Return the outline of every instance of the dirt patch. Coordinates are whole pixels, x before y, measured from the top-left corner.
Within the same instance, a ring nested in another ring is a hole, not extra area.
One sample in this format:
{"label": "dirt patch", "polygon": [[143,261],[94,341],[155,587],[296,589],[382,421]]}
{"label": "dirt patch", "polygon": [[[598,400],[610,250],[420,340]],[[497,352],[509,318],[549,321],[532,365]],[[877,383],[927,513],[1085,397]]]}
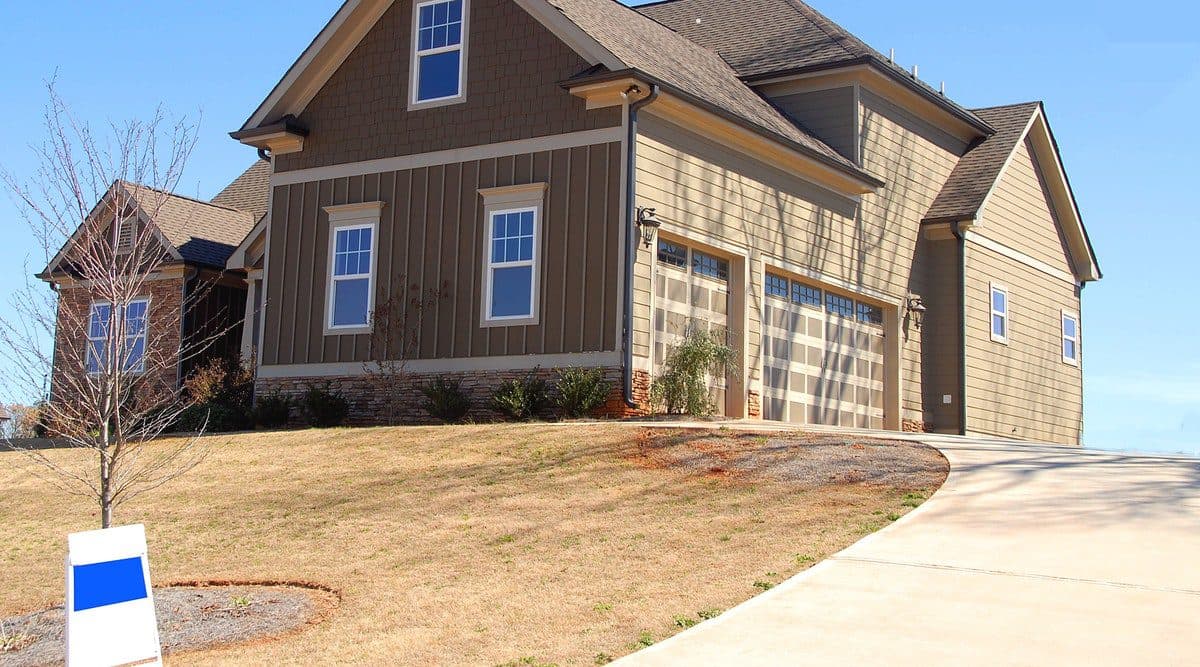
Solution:
{"label": "dirt patch", "polygon": [[753,483],[765,480],[786,482],[798,489],[813,489],[831,485],[852,484],[880,485],[901,489],[926,489],[939,487],[948,474],[948,463],[936,449],[920,443],[808,433],[728,433],[711,430],[652,430],[644,431],[631,458],[644,467],[684,470],[693,474],[738,483]]}
{"label": "dirt patch", "polygon": [[[229,645],[251,643],[291,633],[321,620],[337,604],[338,594],[324,587],[293,584],[242,584],[226,585],[199,583],[156,588],[154,594],[157,620],[164,653],[175,653]],[[65,617],[63,606],[52,608],[3,620],[0,635],[11,640],[11,649],[0,653],[0,666],[62,664],[65,659],[64,645]]]}

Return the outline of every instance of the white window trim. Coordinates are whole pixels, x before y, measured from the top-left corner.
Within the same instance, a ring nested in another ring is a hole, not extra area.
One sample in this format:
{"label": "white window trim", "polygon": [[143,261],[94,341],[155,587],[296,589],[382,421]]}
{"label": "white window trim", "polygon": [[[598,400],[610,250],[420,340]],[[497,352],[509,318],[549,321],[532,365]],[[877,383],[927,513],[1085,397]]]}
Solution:
{"label": "white window trim", "polygon": [[[1061,326],[1060,351],[1062,355],[1063,362],[1069,365],[1079,366],[1081,357],[1081,329],[1080,318],[1076,312],[1065,310],[1061,310],[1060,322]],[[1075,335],[1073,338],[1066,335],[1065,322],[1069,318],[1075,323]],[[1075,357],[1071,358],[1066,355],[1065,348],[1065,342],[1070,341],[1074,342]]]}
{"label": "white window trim", "polygon": [[[996,283],[990,283],[989,296],[989,309],[988,325],[991,341],[1007,345],[1009,341],[1011,330],[1011,300],[1008,289],[1004,286]],[[999,311],[995,309],[995,301],[994,297],[997,292],[1004,294],[1005,311]],[[995,316],[1002,316],[1004,323],[1004,335],[998,335],[995,331],[994,320]]]}
{"label": "white window trim", "polygon": [[[480,320],[482,328],[521,326],[532,326],[540,324],[541,281],[544,229],[544,202],[547,183],[528,184],[479,190],[484,200],[483,235],[483,291],[481,303]],[[533,235],[533,255],[530,261],[492,263],[492,243],[493,219],[496,214],[534,212]],[[520,266],[532,266],[530,315],[496,317],[491,314],[493,269]]]}
{"label": "white window trim", "polygon": [[[446,0],[429,0],[413,4],[410,56],[410,90],[408,111],[451,105],[466,102],[466,70],[468,53],[470,0],[463,0],[462,15],[461,44],[419,51],[420,11],[422,7],[441,3]],[[456,50],[460,51],[458,78],[458,91],[456,95],[425,100],[418,100],[419,69],[419,55],[434,55]]]}
{"label": "white window trim", "polygon": [[[378,263],[379,239],[379,222],[384,201],[370,202],[324,207],[329,219],[327,264],[326,309],[324,336],[365,334],[372,332],[375,303],[376,279],[376,271]],[[372,229],[371,238],[369,273],[365,274],[356,274],[352,276],[334,276],[336,245],[336,235],[339,230]],[[368,283],[367,324],[363,325],[358,324],[337,326],[333,325],[335,284],[342,280],[358,280],[367,277]]]}
{"label": "white window trim", "polygon": [[[89,370],[94,342],[104,340],[106,347],[110,345],[109,341],[114,332],[110,330],[106,339],[92,338],[91,333],[91,322],[97,306],[108,306],[113,309],[113,304],[105,299],[91,302],[88,313],[84,362],[84,370],[88,376],[99,376],[104,374],[105,370],[97,363],[97,370],[93,371]],[[145,359],[149,351],[150,305],[152,300],[148,297],[140,297],[129,300],[126,306],[138,303],[145,304],[145,323],[141,336],[143,343],[143,351],[142,356],[137,367],[132,369],[124,369],[124,359],[121,360],[121,372],[136,375],[145,373]],[[122,338],[128,339],[126,310],[123,310],[119,318],[113,318],[112,323],[120,325],[120,334]],[[127,351],[127,345],[123,345],[116,351],[121,352]]]}

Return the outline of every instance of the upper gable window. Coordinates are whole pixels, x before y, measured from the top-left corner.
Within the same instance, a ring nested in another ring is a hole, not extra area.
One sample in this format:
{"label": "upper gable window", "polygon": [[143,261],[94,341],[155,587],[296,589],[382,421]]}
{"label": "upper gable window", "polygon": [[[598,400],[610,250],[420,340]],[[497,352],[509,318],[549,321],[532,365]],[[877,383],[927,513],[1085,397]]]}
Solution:
{"label": "upper gable window", "polygon": [[465,50],[468,0],[435,0],[416,4],[414,22],[411,107],[456,103],[464,98]]}

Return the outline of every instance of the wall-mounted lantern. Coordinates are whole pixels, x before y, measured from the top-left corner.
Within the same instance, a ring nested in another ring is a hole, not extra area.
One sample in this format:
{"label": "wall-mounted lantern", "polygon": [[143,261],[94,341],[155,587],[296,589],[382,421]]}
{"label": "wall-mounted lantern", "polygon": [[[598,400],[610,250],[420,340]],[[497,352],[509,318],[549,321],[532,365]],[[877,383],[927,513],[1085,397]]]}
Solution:
{"label": "wall-mounted lantern", "polygon": [[639,207],[637,210],[637,218],[636,222],[640,235],[645,247],[648,249],[653,245],[655,236],[662,223],[656,215],[654,208],[649,208]]}
{"label": "wall-mounted lantern", "polygon": [[922,297],[913,295],[908,298],[907,303],[909,316],[914,325],[917,330],[921,329],[924,316],[928,309],[923,302]]}

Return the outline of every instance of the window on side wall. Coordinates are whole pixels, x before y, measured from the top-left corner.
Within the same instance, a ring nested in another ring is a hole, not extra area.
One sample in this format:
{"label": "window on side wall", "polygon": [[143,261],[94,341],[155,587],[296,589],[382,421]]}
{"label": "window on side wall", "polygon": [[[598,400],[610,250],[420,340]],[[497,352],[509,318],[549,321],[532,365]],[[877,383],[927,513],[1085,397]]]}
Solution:
{"label": "window on side wall", "polygon": [[370,333],[375,298],[375,268],[377,263],[378,225],[383,202],[371,202],[325,207],[330,223],[327,305],[325,333],[330,335]]}
{"label": "window on side wall", "polygon": [[[144,372],[147,335],[148,299],[136,299],[131,301],[114,317],[113,306],[106,302],[93,303],[90,308],[88,327],[88,341],[85,352],[85,366],[89,374],[109,373],[109,355],[114,352],[120,360],[122,372],[135,373]],[[115,334],[122,337],[119,344],[114,346],[110,341],[110,336]],[[121,331],[111,332],[112,326],[119,326]]]}
{"label": "window on side wall", "polygon": [[992,284],[990,288],[990,317],[991,339],[996,342],[1007,344],[1009,332],[1009,297],[1007,289],[999,285]]}
{"label": "window on side wall", "polygon": [[1073,365],[1078,365],[1080,357],[1080,339],[1079,320],[1078,316],[1070,312],[1062,311],[1062,353],[1064,362]]}
{"label": "window on side wall", "polygon": [[465,49],[467,30],[467,0],[436,0],[429,2],[420,2],[415,5],[414,16],[411,86],[412,92],[410,103],[413,107],[454,103],[462,100],[464,96],[465,64]]}
{"label": "window on side wall", "polygon": [[541,265],[542,211],[546,183],[531,184],[480,190],[484,199],[485,221],[485,248],[481,322],[484,327],[519,326],[536,325],[539,321]]}

